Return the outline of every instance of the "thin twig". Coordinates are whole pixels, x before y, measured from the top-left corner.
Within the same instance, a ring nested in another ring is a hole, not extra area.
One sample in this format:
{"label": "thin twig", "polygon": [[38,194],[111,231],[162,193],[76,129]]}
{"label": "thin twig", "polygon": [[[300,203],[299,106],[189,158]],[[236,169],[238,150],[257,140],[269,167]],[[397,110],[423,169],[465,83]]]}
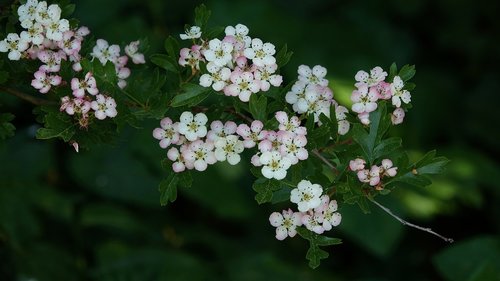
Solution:
{"label": "thin twig", "polygon": [[57,105],[59,104],[55,101],[48,100],[35,97],[31,95],[24,93],[21,92],[14,89],[4,87],[0,87],[0,91],[15,96],[31,103],[35,105],[41,106],[42,105]]}
{"label": "thin twig", "polygon": [[436,236],[442,239],[447,242],[452,243],[455,241],[451,238],[448,238],[441,235],[433,231],[432,229],[419,226],[409,222],[401,218],[396,215],[389,209],[378,202],[369,197],[367,197],[368,199],[380,208],[390,215],[396,219],[404,225],[418,229],[422,231],[427,232]]}
{"label": "thin twig", "polygon": [[254,120],[251,118],[241,113],[235,112],[237,111],[232,108],[226,108],[225,110],[226,112],[234,114],[250,123],[252,123]]}
{"label": "thin twig", "polygon": [[313,149],[311,152],[317,157],[321,160],[330,168],[336,173],[338,173],[338,171],[336,167],[327,159],[323,156],[321,154],[317,149]]}

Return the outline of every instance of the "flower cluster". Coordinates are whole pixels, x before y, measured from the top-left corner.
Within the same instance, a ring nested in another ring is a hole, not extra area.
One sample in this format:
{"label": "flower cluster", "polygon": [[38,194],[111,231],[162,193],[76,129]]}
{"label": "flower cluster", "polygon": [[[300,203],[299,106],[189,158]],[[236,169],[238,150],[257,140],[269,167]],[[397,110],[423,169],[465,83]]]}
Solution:
{"label": "flower cluster", "polygon": [[309,181],[303,179],[294,190],[291,191],[290,201],[298,205],[298,212],[294,212],[290,209],[281,211],[282,213],[276,212],[272,213],[269,218],[270,224],[276,228],[276,239],[283,240],[287,237],[294,237],[296,234],[296,227],[304,226],[309,230],[319,234],[331,230],[333,226],[338,226],[341,221],[341,214],[337,212],[338,208],[336,200],[331,200],[328,195],[321,195],[323,191],[322,187],[317,184],[313,184]]}
{"label": "flower cluster", "polygon": [[[200,76],[199,84],[204,87],[211,87],[216,91],[221,91],[228,96],[238,96],[241,101],[248,102],[251,95],[263,91],[268,91],[271,85],[277,87],[281,85],[283,80],[281,75],[276,74],[278,67],[274,56],[276,52],[274,44],[264,42],[258,38],[252,38],[248,36],[249,30],[245,25],[239,24],[235,26],[227,26],[225,29],[225,37],[221,40],[216,38],[208,41],[201,40],[199,44],[196,43],[189,48],[183,48],[180,52],[179,64],[184,67],[189,65],[194,73],[200,70],[200,62],[206,62],[206,68],[208,72]],[[198,26],[193,26],[183,34],[180,35],[181,39],[196,39],[201,37],[201,30]]]}
{"label": "flower cluster", "polygon": [[383,159],[380,166],[374,165],[369,169],[365,169],[366,161],[360,158],[355,159],[350,161],[349,166],[350,170],[357,173],[357,176],[360,181],[364,183],[367,183],[371,186],[375,186],[378,191],[382,189],[381,179],[385,176],[390,177],[396,176],[398,167],[393,167],[393,162],[389,159]]}
{"label": "flower cluster", "polygon": [[220,120],[213,121],[210,125],[210,131],[206,126],[208,119],[204,113],[198,113],[194,115],[190,112],[185,111],[180,115],[180,121],[174,123],[171,119],[167,117],[161,120],[161,128],[154,129],[153,133],[153,137],[159,140],[160,147],[167,149],[170,145],[175,145],[168,150],[167,157],[173,162],[172,167],[175,172],[182,172],[186,169],[194,169],[198,171],[202,171],[206,170],[208,165],[214,164],[218,161],[227,161],[232,165],[239,163],[241,158],[239,154],[243,152],[244,148],[243,142],[236,133],[237,127],[236,123],[229,121],[224,124]]}
{"label": "flower cluster", "polygon": [[[61,69],[62,60],[71,62],[75,76],[82,71],[81,61],[82,57],[80,53],[83,40],[90,32],[88,27],[72,28],[67,19],[61,18],[62,9],[56,4],[48,5],[46,1],[29,0],[24,4],[19,6],[17,13],[23,30],[20,34],[10,33],[4,40],[0,41],[0,52],[9,52],[7,57],[11,60],[27,59],[32,60],[39,60],[41,64],[35,73],[31,85],[41,93],[48,93],[52,87],[67,84],[58,73]],[[70,82],[72,92],[72,96],[64,96],[61,100],[60,110],[77,117],[81,126],[86,127],[89,122],[90,111],[93,110],[94,116],[100,120],[117,116],[116,104],[113,98],[99,93],[96,81],[92,73],[86,72],[83,78],[73,77]],[[103,62],[104,57],[112,60],[115,65],[120,87],[124,87],[127,83],[123,80],[130,75],[130,70],[125,67],[128,60],[127,56],[119,57],[119,46],[105,50],[101,47],[108,44],[103,39],[99,39],[92,55]],[[139,42],[133,42],[126,48],[126,53],[133,59],[134,63],[144,63],[144,56],[137,52]],[[101,50],[100,55],[95,50]]]}
{"label": "flower cluster", "polygon": [[206,126],[208,119],[204,113],[193,114],[186,111],[181,114],[179,122],[173,122],[168,116],[160,121],[161,127],[153,130],[153,137],[159,140],[160,147],[166,149],[171,145],[177,145],[168,150],[167,156],[173,163],[172,167],[175,172],[181,172],[186,169],[195,169],[203,172],[209,164],[227,160],[229,164],[235,165],[241,161],[240,155],[245,148],[258,147],[258,152],[253,156],[251,161],[254,166],[262,167],[262,174],[267,178],[282,179],[286,177],[287,171],[290,166],[308,158],[308,152],[305,148],[307,141],[306,135],[307,131],[305,127],[300,126],[300,120],[295,116],[290,117],[284,112],[280,111],[275,114],[279,124],[279,131],[265,130],[262,122],[258,120],[253,121],[250,125],[244,124],[238,125],[230,120],[225,123],[219,120],[211,122],[209,131]]}
{"label": "flower cluster", "polygon": [[94,59],[98,59],[101,64],[105,65],[108,61],[114,64],[116,74],[118,78],[118,86],[123,89],[127,84],[126,79],[130,76],[131,72],[127,65],[129,57],[132,58],[133,64],[144,64],[145,62],[144,55],[138,52],[139,41],[135,41],[131,43],[125,47],[125,51],[126,55],[121,56],[120,51],[120,46],[115,44],[110,46],[106,40],[102,39],[98,39],[95,45],[91,54],[90,54]]}
{"label": "flower cluster", "polygon": [[335,114],[338,125],[338,133],[341,135],[346,135],[350,128],[350,124],[346,119],[347,109],[336,102],[333,97],[333,91],[328,86],[329,82],[325,77],[327,73],[327,69],[319,65],[314,66],[311,70],[310,66],[302,65],[298,69],[298,81],[294,83],[291,89],[285,96],[287,103],[291,104],[295,112],[299,114],[312,114],[314,117],[314,121],[320,124],[319,115],[324,114],[329,118],[332,105],[335,109]]}
{"label": "flower cluster", "polygon": [[377,66],[368,73],[364,71],[358,71],[355,77],[356,82],[355,85],[357,89],[352,92],[351,99],[353,102],[352,111],[358,113],[358,117],[363,124],[367,125],[370,123],[369,114],[377,109],[379,100],[390,100],[395,109],[391,116],[391,120],[394,125],[401,124],[405,116],[405,110],[401,107],[402,103],[407,104],[411,102],[411,96],[410,92],[404,89],[404,83],[400,76],[395,76],[391,83],[384,81],[388,75],[382,68]]}

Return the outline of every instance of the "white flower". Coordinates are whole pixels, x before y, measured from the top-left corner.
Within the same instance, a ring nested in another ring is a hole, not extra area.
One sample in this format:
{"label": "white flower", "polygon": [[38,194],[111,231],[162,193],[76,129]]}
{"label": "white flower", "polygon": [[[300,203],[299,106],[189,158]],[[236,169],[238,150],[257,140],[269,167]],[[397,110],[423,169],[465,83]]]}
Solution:
{"label": "white flower", "polygon": [[405,90],[403,90],[404,84],[402,80],[399,76],[395,76],[392,84],[391,85],[392,90],[393,94],[392,99],[392,104],[397,107],[401,107],[401,101],[402,101],[406,104],[410,103],[411,101],[411,95],[409,91]]}
{"label": "white flower", "polygon": [[30,27],[29,27],[27,31],[22,31],[20,35],[20,38],[28,43],[32,43],[35,45],[41,45],[44,39],[45,38],[43,33],[44,31],[43,26],[39,23],[35,23]]}
{"label": "white flower", "polygon": [[229,96],[238,96],[240,100],[244,102],[248,102],[252,93],[256,93],[260,90],[260,86],[259,81],[255,80],[253,74],[250,72],[242,72],[234,71],[231,75],[230,79],[232,84],[227,85],[224,89],[224,93]]}
{"label": "white flower", "polygon": [[397,125],[402,123],[404,119],[405,115],[405,111],[401,108],[396,108],[392,114],[391,115],[391,121],[393,125]]}
{"label": "white flower", "polygon": [[193,39],[200,38],[202,33],[201,30],[201,28],[197,26],[192,26],[190,29],[185,31],[185,34],[180,34],[181,41],[182,40]]}
{"label": "white flower", "polygon": [[338,208],[336,200],[330,200],[329,195],[324,195],[320,197],[321,201],[321,205],[315,209],[315,213],[320,213],[323,220],[322,225],[325,231],[331,230],[333,226],[338,226],[340,223],[342,218],[340,213],[336,212]]}
{"label": "white flower", "polygon": [[[56,8],[52,8],[51,11],[51,15],[49,15],[47,7],[47,2],[45,1],[41,1],[43,2],[39,2],[36,8],[35,17],[36,22],[38,22],[45,26],[46,26],[51,22],[52,18],[52,16],[59,16],[54,12],[58,12]],[[24,26],[23,26],[23,27],[27,28]]]}
{"label": "white flower", "polygon": [[[46,38],[56,41],[61,41],[63,38],[63,33],[69,30],[69,21],[65,19],[61,19],[57,18],[58,19],[53,19],[47,26],[46,34]],[[53,6],[52,4],[51,7]]]}
{"label": "white flower", "polygon": [[294,237],[296,234],[296,228],[302,225],[301,219],[302,215],[298,212],[294,212],[290,209],[286,210],[283,210],[281,214],[277,212],[272,213],[269,218],[269,221],[272,226],[276,227],[276,238],[279,240],[283,240],[287,237]]}
{"label": "white flower", "polygon": [[197,113],[194,117],[191,112],[186,111],[181,114],[180,118],[180,122],[178,126],[179,133],[185,136],[188,141],[194,141],[200,138],[205,137],[207,133],[207,129],[205,125],[208,120],[207,116],[202,113]]}
{"label": "white flower", "polygon": [[286,157],[282,157],[278,151],[267,151],[262,153],[260,157],[260,162],[263,166],[261,171],[264,176],[269,179],[273,178],[279,180],[285,178],[287,173],[287,169],[291,166],[290,160]]}
{"label": "white flower", "polygon": [[110,62],[116,63],[120,54],[120,47],[117,45],[111,45],[110,47],[107,41],[102,39],[98,39],[96,42],[96,47],[95,45],[91,54],[93,57],[99,59],[100,63],[104,65],[105,65],[107,61],[112,61]]}
{"label": "white flower", "polygon": [[354,84],[357,87],[365,86],[370,87],[375,86],[380,82],[384,81],[387,75],[387,72],[383,71],[382,67],[377,66],[370,71],[370,74],[364,71],[358,71],[356,75],[355,76],[355,80],[358,82]]}
{"label": "white flower", "polygon": [[200,78],[200,85],[204,87],[208,87],[212,86],[215,91],[221,91],[227,84],[227,82],[230,78],[231,74],[231,70],[226,67],[220,67],[210,61],[207,65],[207,69],[209,72],[209,74],[203,74]]}
{"label": "white flower", "polygon": [[19,17],[19,22],[23,23],[21,22],[27,21],[31,22],[35,20],[37,7],[38,5],[38,0],[29,0],[23,5],[19,6],[18,11],[17,10]]}
{"label": "white flower", "polygon": [[350,124],[347,120],[347,118],[346,114],[348,113],[348,109],[343,106],[337,105],[335,109],[336,118],[338,123],[338,134],[341,135],[346,135],[350,128]]}
{"label": "white flower", "polygon": [[218,138],[215,142],[215,156],[218,161],[225,161],[227,158],[228,164],[235,165],[240,162],[241,158],[239,154],[243,152],[244,148],[242,141],[238,139],[238,136],[234,135],[227,135],[229,136]]}
{"label": "white flower", "polygon": [[305,180],[302,180],[295,189],[291,190],[290,202],[298,204],[298,210],[302,212],[306,212],[311,209],[318,207],[321,203],[320,197],[323,191],[322,187],[318,184],[313,184],[309,181]]}
{"label": "white flower", "polygon": [[375,88],[370,88],[370,91],[367,86],[360,86],[360,89],[352,91],[351,100],[354,102],[352,106],[352,110],[357,113],[364,113],[364,112],[368,113],[376,110],[377,106],[378,94]]}
{"label": "white flower", "polygon": [[145,63],[145,59],[143,54],[142,53],[138,53],[138,47],[140,43],[140,41],[139,40],[131,42],[129,45],[128,44],[125,48],[125,52],[132,60],[134,64],[143,64]]}
{"label": "white flower", "polygon": [[28,47],[28,42],[22,38],[20,38],[18,34],[12,33],[11,33],[7,35],[6,39],[0,41],[0,52],[9,52],[8,57],[11,60],[19,60],[21,57],[21,52],[25,51],[29,46]]}
{"label": "white flower", "polygon": [[116,116],[117,114],[116,108],[116,104],[115,100],[111,97],[104,96],[104,95],[100,94],[96,95],[96,101],[92,101],[91,103],[91,107],[95,112],[95,117],[100,120],[102,120],[108,117],[112,118]]}
{"label": "white flower", "polygon": [[314,66],[312,69],[308,66],[304,65],[300,65],[298,69],[298,73],[299,75],[298,77],[299,81],[303,81],[307,84],[319,85],[320,86],[325,87],[328,85],[328,81],[325,77],[327,73],[327,69],[319,65]]}
{"label": "white flower", "polygon": [[279,111],[275,113],[275,117],[279,123],[279,127],[278,125],[279,130],[284,131],[290,132],[299,135],[307,135],[307,129],[304,127],[300,126],[301,124],[300,120],[297,116],[293,116],[289,119],[287,113],[283,111]]}
{"label": "white flower", "polygon": [[301,220],[303,225],[309,230],[314,232],[318,234],[322,234],[325,230],[322,225],[324,218],[321,213],[315,212],[314,213],[311,209],[307,214],[303,215]]}
{"label": "white flower", "polygon": [[269,90],[271,85],[278,87],[282,84],[284,78],[280,75],[274,74],[277,69],[277,64],[269,64],[271,65],[266,65],[260,68],[255,65],[254,66],[254,73],[255,79],[259,81],[260,83],[260,90],[264,91],[268,91]]}
{"label": "white flower", "polygon": [[284,155],[289,158],[292,165],[297,164],[299,160],[304,160],[308,158],[308,151],[304,148],[307,143],[307,139],[305,135],[296,135],[292,133],[286,132],[281,138],[281,142],[282,144],[280,148],[280,152]]}
{"label": "white flower", "polygon": [[384,159],[383,158],[381,167],[384,175],[391,177],[394,177],[397,173],[397,167],[393,167],[393,162],[389,159]]}
{"label": "white flower", "polygon": [[233,45],[227,42],[223,42],[218,39],[212,39],[209,43],[209,49],[205,50],[204,54],[205,58],[208,62],[213,62],[216,66],[222,67],[229,63],[232,59],[232,55]]}
{"label": "white flower", "polygon": [[207,134],[207,140],[214,142],[217,141],[218,138],[222,138],[236,133],[238,125],[235,122],[231,121],[227,121],[224,125],[220,120],[216,120],[211,123],[210,128],[211,129]]}
{"label": "white flower", "polygon": [[190,144],[188,149],[183,152],[183,157],[189,162],[194,162],[194,168],[198,171],[203,171],[207,169],[208,164],[215,164],[216,160],[213,150],[215,145],[211,142],[204,142],[201,140],[196,140]]}
{"label": "white flower", "polygon": [[276,63],[276,59],[272,56],[276,53],[274,44],[268,43],[263,43],[259,38],[254,38],[251,42],[251,47],[245,48],[244,53],[245,57],[252,60],[253,64],[257,65],[257,66],[261,67],[265,65],[271,65]]}
{"label": "white flower", "polygon": [[248,36],[249,30],[245,25],[241,24],[237,24],[235,27],[231,26],[226,26],[225,31],[226,36],[231,36],[235,37],[236,40],[242,43],[243,43],[243,48],[244,48],[248,47],[251,43],[251,38]]}
{"label": "white flower", "polygon": [[172,120],[167,117],[163,119],[160,121],[161,128],[155,128],[153,131],[153,137],[159,140],[160,140],[159,144],[161,148],[166,148],[171,144],[175,144],[179,141],[178,124],[178,123],[173,124]]}

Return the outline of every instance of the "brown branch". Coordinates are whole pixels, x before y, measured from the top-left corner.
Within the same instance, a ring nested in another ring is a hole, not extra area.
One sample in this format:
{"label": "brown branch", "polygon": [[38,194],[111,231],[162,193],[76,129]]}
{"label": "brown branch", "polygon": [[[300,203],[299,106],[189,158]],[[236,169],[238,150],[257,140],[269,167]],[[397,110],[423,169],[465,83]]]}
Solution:
{"label": "brown branch", "polygon": [[17,97],[24,100],[29,102],[35,105],[41,106],[42,105],[57,105],[59,104],[55,101],[48,100],[39,98],[19,91],[11,88],[1,87],[0,86],[0,91]]}
{"label": "brown branch", "polygon": [[336,167],[327,159],[323,156],[321,154],[317,149],[313,149],[311,152],[317,157],[321,160],[330,168],[336,173],[338,173],[338,171]]}
{"label": "brown branch", "polygon": [[373,199],[369,197],[366,197],[377,206],[393,217],[404,225],[432,234],[442,239],[447,242],[452,243],[455,241],[451,238],[448,238],[441,235],[433,231],[432,229],[419,226],[409,222],[401,218],[396,215],[389,209]]}

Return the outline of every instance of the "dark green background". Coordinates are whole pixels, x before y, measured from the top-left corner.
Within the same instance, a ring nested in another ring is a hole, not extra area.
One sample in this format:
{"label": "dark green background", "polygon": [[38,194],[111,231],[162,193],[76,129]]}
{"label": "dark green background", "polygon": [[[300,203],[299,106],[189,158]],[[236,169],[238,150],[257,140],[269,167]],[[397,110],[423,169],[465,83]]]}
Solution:
{"label": "dark green background", "polygon": [[[363,215],[356,206],[342,205],[343,223],[330,234],[345,240],[342,245],[329,248],[330,256],[317,270],[308,269],[305,257],[307,242],[297,238],[281,242],[274,239],[274,228],[268,224],[269,213],[292,205],[258,206],[253,199],[252,180],[247,162],[235,167],[217,164],[204,173],[196,173],[193,188],[180,191],[178,201],[166,207],[160,207],[157,186],[163,175],[159,162],[165,155],[151,136],[151,131],[159,122],[143,122],[140,130],[128,129],[114,147],[105,146],[76,154],[71,147],[58,141],[40,141],[33,138],[37,125],[31,112],[32,106],[4,95],[0,96],[0,110],[16,114],[17,135],[0,145],[0,280],[148,280],[500,280],[499,221],[499,102],[500,70],[498,1],[426,0],[390,1],[206,1],[207,7],[213,11],[210,24],[223,26],[243,23],[250,28],[250,35],[281,46],[286,43],[295,54],[284,70],[285,82],[294,79],[299,64],[320,64],[328,68],[331,85],[342,104],[348,100],[356,71],[379,65],[387,69],[390,64],[417,64],[416,90],[412,93],[414,108],[408,113],[404,124],[393,132],[403,137],[405,146],[414,158],[433,148],[452,160],[446,173],[436,178],[434,184],[424,189],[404,187],[379,200],[410,221],[429,227],[457,241],[450,245],[426,233],[404,226],[374,207],[372,215]],[[169,35],[178,36],[186,23],[190,25],[196,1],[85,0],[76,2],[75,18],[89,27],[96,38],[105,38],[114,43],[124,43],[147,36],[151,45],[150,54],[162,51],[163,40]]]}

